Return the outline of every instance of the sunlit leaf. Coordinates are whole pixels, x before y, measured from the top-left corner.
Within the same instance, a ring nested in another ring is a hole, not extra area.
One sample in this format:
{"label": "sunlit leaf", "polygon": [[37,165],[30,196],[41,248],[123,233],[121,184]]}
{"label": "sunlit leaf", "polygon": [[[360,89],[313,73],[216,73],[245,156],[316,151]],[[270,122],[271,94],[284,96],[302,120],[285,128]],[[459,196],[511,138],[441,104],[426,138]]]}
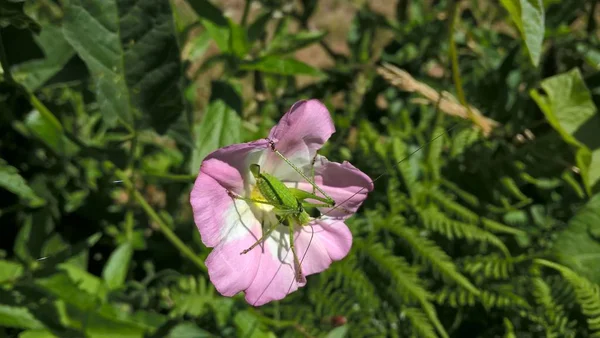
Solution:
{"label": "sunlit leaf", "polygon": [[502,4],[509,13],[513,21],[517,27],[528,51],[531,60],[534,66],[538,66],[540,60],[545,30],[545,19],[544,6],[541,0],[501,0]]}
{"label": "sunlit leaf", "polygon": [[63,30],[66,38],[84,61],[94,76],[98,103],[107,124],[115,126],[118,121],[132,128],[135,120],[142,119],[162,133],[179,117],[183,109],[183,101],[179,88],[181,73],[178,47],[173,25],[169,0],[134,1],[98,0],[88,1],[66,0]]}
{"label": "sunlit leaf", "polygon": [[217,100],[210,103],[201,122],[194,127],[194,134],[196,138],[195,145],[190,162],[190,173],[197,174],[203,159],[211,152],[223,146],[241,142],[240,130],[241,128],[241,120],[235,111],[221,100]]}

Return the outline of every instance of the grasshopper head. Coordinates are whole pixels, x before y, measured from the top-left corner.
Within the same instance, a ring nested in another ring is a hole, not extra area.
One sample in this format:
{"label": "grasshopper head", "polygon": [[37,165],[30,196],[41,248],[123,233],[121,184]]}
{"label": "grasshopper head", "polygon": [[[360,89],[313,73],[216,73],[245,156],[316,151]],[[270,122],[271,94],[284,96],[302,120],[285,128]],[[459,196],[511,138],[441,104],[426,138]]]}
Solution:
{"label": "grasshopper head", "polygon": [[250,170],[253,175],[257,180],[260,175],[260,166],[257,164],[251,164],[250,166]]}

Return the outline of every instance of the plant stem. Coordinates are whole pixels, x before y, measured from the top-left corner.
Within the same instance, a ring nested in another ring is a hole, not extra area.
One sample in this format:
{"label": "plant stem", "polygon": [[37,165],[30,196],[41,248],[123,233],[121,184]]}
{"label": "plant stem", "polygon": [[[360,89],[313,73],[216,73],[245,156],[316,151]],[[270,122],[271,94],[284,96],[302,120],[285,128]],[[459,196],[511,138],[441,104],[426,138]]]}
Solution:
{"label": "plant stem", "polygon": [[[458,55],[454,38],[454,34],[460,12],[459,8],[460,0],[452,1],[449,20],[450,20],[449,33],[449,56],[451,60],[452,75],[458,100],[466,108],[469,119],[477,126],[482,127],[481,117],[475,114],[474,114],[466,100],[463,88],[458,61]],[[486,129],[482,128],[480,129],[484,130]]]}
{"label": "plant stem", "polygon": [[241,26],[244,27],[246,26],[247,21],[251,5],[251,4],[253,0],[246,0],[244,8],[243,13],[241,20]]}
{"label": "plant stem", "polygon": [[202,271],[207,272],[206,266],[202,260],[174,233],[166,223],[148,203],[137,189],[135,189],[129,177],[122,171],[117,169],[114,174],[122,181],[126,188],[132,192],[132,196],[147,214],[149,218],[156,222],[162,232],[167,238],[179,251],[182,256],[188,259],[198,267]]}

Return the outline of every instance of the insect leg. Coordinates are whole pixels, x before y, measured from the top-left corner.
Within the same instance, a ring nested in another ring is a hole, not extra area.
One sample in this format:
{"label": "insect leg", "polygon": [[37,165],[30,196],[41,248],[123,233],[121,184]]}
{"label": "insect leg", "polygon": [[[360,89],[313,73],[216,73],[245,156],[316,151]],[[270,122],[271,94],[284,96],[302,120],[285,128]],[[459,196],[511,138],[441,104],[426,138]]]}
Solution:
{"label": "insect leg", "polygon": [[[267,231],[263,233],[263,236],[259,239],[252,245],[248,248],[242,251],[240,254],[245,254],[247,253],[266,240],[273,230],[274,231],[281,223],[278,218],[279,222],[272,225],[270,227]],[[262,225],[264,228],[264,222]]]}
{"label": "insect leg", "polygon": [[234,193],[228,190],[227,192],[230,197],[236,199],[242,200],[248,202],[264,204],[273,206],[276,208],[285,208],[284,206],[277,204],[272,203],[268,201],[244,197],[237,195]]}
{"label": "insect leg", "polygon": [[295,250],[294,239],[294,228],[293,223],[290,223],[289,226],[290,246],[290,250],[292,251],[294,263],[294,268],[295,278],[298,283],[302,283],[307,281],[306,280],[303,274],[300,261],[297,254]]}

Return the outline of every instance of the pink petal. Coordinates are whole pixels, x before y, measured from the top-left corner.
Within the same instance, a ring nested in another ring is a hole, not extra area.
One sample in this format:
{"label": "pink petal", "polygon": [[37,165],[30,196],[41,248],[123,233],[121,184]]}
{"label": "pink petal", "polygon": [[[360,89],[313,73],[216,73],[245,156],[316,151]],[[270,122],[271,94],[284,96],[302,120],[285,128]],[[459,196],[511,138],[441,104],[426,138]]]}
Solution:
{"label": "pink petal", "polygon": [[[245,179],[249,176],[249,164],[256,162],[255,158],[259,157],[269,144],[264,140],[254,142],[234,145],[222,148],[208,155],[201,165],[200,171],[190,195],[190,202],[192,206],[195,223],[200,233],[203,243],[208,247],[214,247],[225,238],[232,228],[238,227],[245,228],[240,224],[239,210],[235,210],[234,200],[228,195],[227,190],[240,194],[244,193],[246,183]],[[248,215],[249,219],[254,219],[252,215]]]}
{"label": "pink petal", "polygon": [[261,235],[260,223],[256,222],[252,228],[252,233],[248,232],[246,236],[235,240],[221,243],[215,247],[206,260],[206,264],[211,282],[220,293],[225,296],[232,296],[248,288],[254,281],[260,262],[260,250],[252,250],[245,254],[240,254],[243,250],[247,249],[256,242]]}
{"label": "pink petal", "polygon": [[[282,118],[276,126],[272,128],[268,138],[275,142],[276,149],[298,166],[301,167],[310,163],[316,153],[330,137],[335,132],[335,128],[329,112],[325,106],[318,100],[310,100],[296,102],[287,113]],[[281,179],[286,179],[290,174],[294,174],[286,163],[281,160],[275,153],[269,153],[265,162],[265,170],[270,173]]]}
{"label": "pink petal", "polygon": [[[332,217],[348,217],[355,213],[366,198],[368,193],[374,189],[374,185],[371,178],[345,160],[342,164],[328,161],[324,156],[318,156],[315,166],[315,183],[329,195],[336,203],[336,207],[332,208],[320,208],[322,214]],[[302,179],[296,183],[287,185],[293,186],[306,191],[313,192],[313,187],[306,180]]]}
{"label": "pink petal", "polygon": [[[248,303],[255,306],[259,306],[272,301],[282,299],[290,293],[295,291],[299,287],[304,285],[304,283],[298,283],[295,279],[294,271],[293,256],[289,248],[289,241],[288,228],[280,225],[279,229],[275,230],[268,239],[264,242],[264,250],[261,254],[260,263],[255,279],[246,291],[246,299]],[[258,251],[258,247],[252,251]]]}
{"label": "pink petal", "polygon": [[[306,284],[304,282],[300,283],[295,280],[295,272],[292,253],[289,248],[287,228],[282,226],[280,231],[266,241],[265,250],[261,257],[260,265],[255,278],[251,285],[246,291],[246,300],[256,307],[272,301],[282,299]],[[339,220],[325,218],[317,221],[311,226],[306,226],[295,234],[294,244],[302,266],[302,271],[305,276],[321,272],[328,268],[332,262],[344,258],[350,250],[352,242],[352,236],[347,226]]]}
{"label": "pink petal", "polygon": [[[263,139],[252,142],[232,145],[217,150],[208,155],[203,161],[200,170],[199,178],[204,174],[208,175],[215,179],[224,188],[239,194],[242,194],[244,188],[245,180],[250,174],[249,169],[250,164],[257,163],[263,154],[264,150],[268,149],[268,141]],[[194,190],[203,188],[195,185]]]}

